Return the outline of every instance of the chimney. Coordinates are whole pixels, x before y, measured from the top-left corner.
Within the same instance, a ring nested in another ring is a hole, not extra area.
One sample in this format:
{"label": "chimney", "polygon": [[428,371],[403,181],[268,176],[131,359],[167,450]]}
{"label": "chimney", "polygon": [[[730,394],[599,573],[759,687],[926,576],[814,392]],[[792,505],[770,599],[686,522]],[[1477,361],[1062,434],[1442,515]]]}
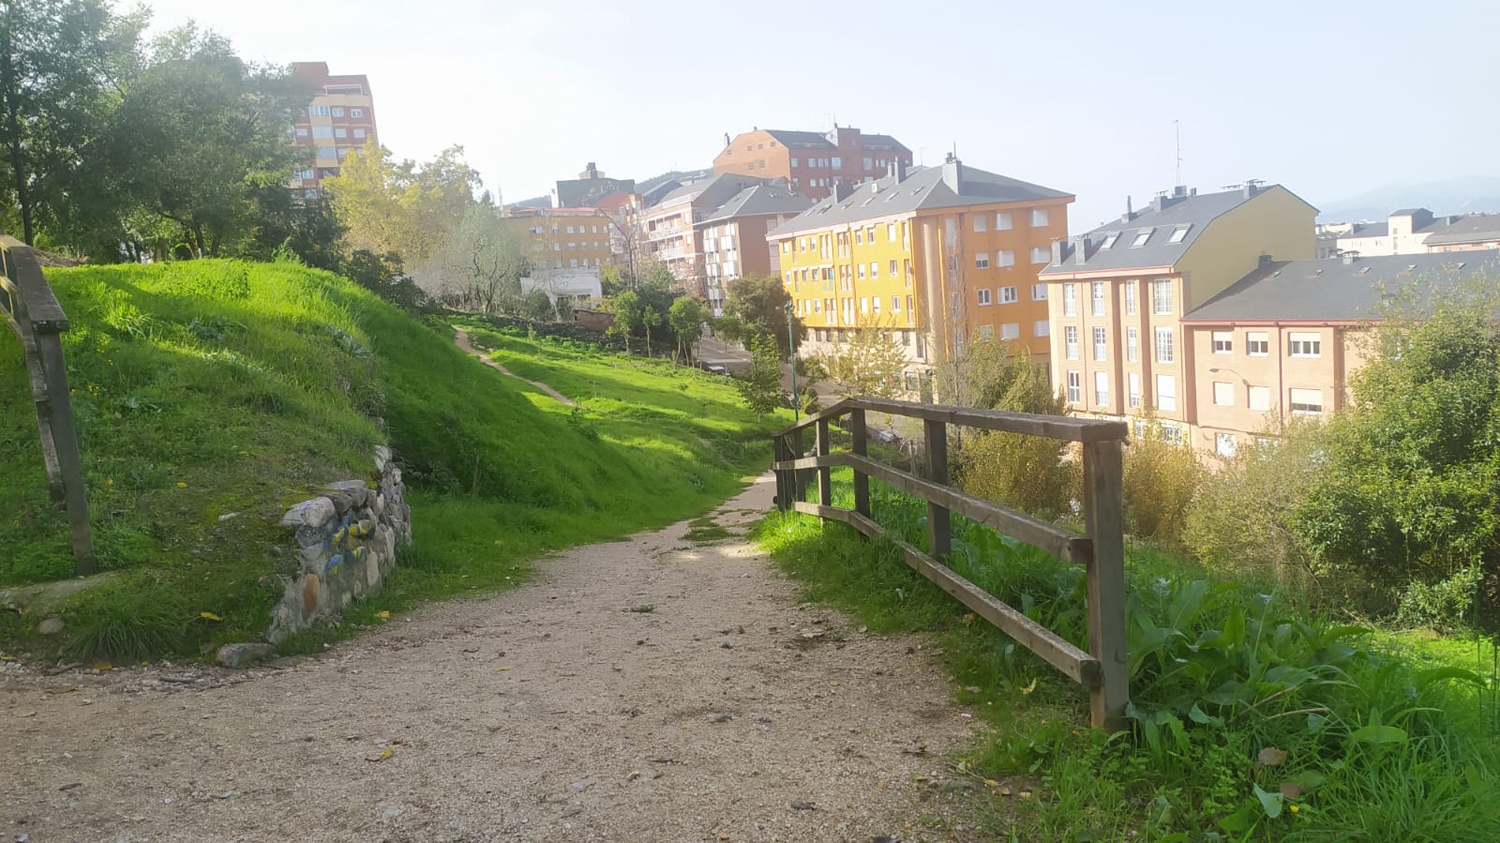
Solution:
{"label": "chimney", "polygon": [[1359,259],[1359,252],[1355,250],[1342,251],[1339,256],[1343,265],[1351,265]]}
{"label": "chimney", "polygon": [[1135,215],[1132,206],[1132,198],[1128,194],[1127,199],[1127,208],[1121,219],[1122,223],[1129,223],[1134,219]]}
{"label": "chimney", "polygon": [[1242,196],[1247,199],[1254,197],[1258,192],[1258,186],[1255,180],[1247,180],[1242,189]]}
{"label": "chimney", "polygon": [[954,193],[962,194],[963,174],[963,167],[956,155],[949,153],[943,165],[942,176],[943,181]]}
{"label": "chimney", "polygon": [[592,180],[596,180],[599,176],[596,164],[596,162],[588,162],[586,165],[586,179]]}
{"label": "chimney", "polygon": [[840,202],[848,198],[853,193],[854,187],[846,182],[839,180],[832,185],[832,197],[835,203]]}
{"label": "chimney", "polygon": [[1063,248],[1064,244],[1061,239],[1055,239],[1051,241],[1052,257],[1052,263],[1058,265],[1062,264],[1063,258]]}
{"label": "chimney", "polygon": [[887,163],[887,176],[893,179],[898,184],[906,179],[907,175],[906,163],[897,156]]}
{"label": "chimney", "polygon": [[726,132],[724,135],[724,145],[726,148],[730,146],[731,142],[730,135]]}
{"label": "chimney", "polygon": [[1271,255],[1262,253],[1258,256],[1258,268],[1266,268],[1271,264],[1273,259]]}
{"label": "chimney", "polygon": [[1182,185],[1177,185],[1173,187],[1172,197],[1177,198],[1185,198],[1189,195],[1186,187]]}
{"label": "chimney", "polygon": [[1086,236],[1080,235],[1074,238],[1074,252],[1077,264],[1081,266],[1085,263],[1088,255],[1089,240]]}

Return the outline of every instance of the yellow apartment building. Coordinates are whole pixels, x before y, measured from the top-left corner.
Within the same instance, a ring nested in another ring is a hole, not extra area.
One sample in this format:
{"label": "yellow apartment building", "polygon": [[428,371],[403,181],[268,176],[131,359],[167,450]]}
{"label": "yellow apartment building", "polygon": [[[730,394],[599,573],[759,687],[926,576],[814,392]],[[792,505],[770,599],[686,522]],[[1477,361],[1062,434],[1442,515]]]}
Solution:
{"label": "yellow apartment building", "polygon": [[1307,260],[1315,257],[1315,208],[1282,186],[1251,183],[1235,190],[1200,195],[1181,186],[1156,198],[1139,212],[1128,209],[1121,219],[1054,245],[1051,263],[1040,274],[1047,284],[1053,381],[1076,414],[1121,419],[1154,408],[1163,423],[1163,436],[1175,441],[1190,439],[1198,446],[1197,409],[1200,400],[1199,351],[1184,333],[1182,317],[1271,260]]}
{"label": "yellow apartment building", "polygon": [[611,220],[603,210],[592,208],[560,208],[539,207],[513,209],[506,211],[506,221],[519,238],[530,241],[533,263],[540,268],[571,269],[601,267],[612,259]]}
{"label": "yellow apartment building", "polygon": [[886,326],[909,353],[905,388],[914,392],[931,367],[976,339],[1007,341],[1030,350],[1043,363],[1050,351],[1046,285],[1038,282],[1037,272],[1051,260],[1051,241],[1067,237],[1067,206],[1075,198],[1070,194],[970,167],[951,157],[941,166],[911,170],[893,163],[885,177],[856,186],[836,183],[833,194],[770,232],[766,238],[779,254],[782,280],[807,331],[800,351],[813,356],[843,341],[847,330],[866,324]]}
{"label": "yellow apartment building", "polygon": [[1500,250],[1482,252],[1415,254],[1374,257],[1346,256],[1320,260],[1268,262],[1181,319],[1194,358],[1194,447],[1232,457],[1238,446],[1253,437],[1273,434],[1294,417],[1325,418],[1345,404],[1347,378],[1366,361],[1366,326],[1379,318],[1383,297],[1412,285],[1429,291],[1433,298],[1476,277],[1500,278]]}

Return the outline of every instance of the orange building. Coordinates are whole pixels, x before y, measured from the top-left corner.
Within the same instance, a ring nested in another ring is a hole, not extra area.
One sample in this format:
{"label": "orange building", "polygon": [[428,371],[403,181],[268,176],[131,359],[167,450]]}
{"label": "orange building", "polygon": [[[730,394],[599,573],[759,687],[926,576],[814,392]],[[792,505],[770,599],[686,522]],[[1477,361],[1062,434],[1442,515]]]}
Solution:
{"label": "orange building", "polygon": [[892,137],[878,134],[866,135],[856,128],[836,126],[826,134],[816,132],[754,129],[730,140],[726,134],[726,146],[714,160],[714,173],[719,174],[737,174],[769,179],[784,178],[794,192],[815,199],[828,198],[835,184],[855,185],[886,175],[892,163],[907,167],[912,165],[912,152]]}
{"label": "orange building", "polygon": [[291,187],[319,190],[323,179],[338,175],[342,162],[351,150],[377,143],[375,116],[369,82],[365,75],[331,75],[325,62],[293,62],[291,72],[313,89],[314,97],[310,104],[300,111],[293,129],[294,144],[314,148],[313,167],[294,173]]}
{"label": "orange building", "polygon": [[1038,283],[1038,272],[1051,260],[1051,242],[1067,237],[1067,207],[1074,195],[970,167],[951,157],[942,166],[912,170],[893,163],[887,176],[859,186],[836,185],[834,193],[767,235],[780,254],[783,282],[808,333],[802,348],[814,355],[846,340],[846,330],[868,324],[891,329],[908,352],[907,389],[915,390],[921,375],[931,366],[978,340],[1008,341],[1028,349],[1037,361],[1046,361],[1050,350],[1046,284]]}
{"label": "orange building", "polygon": [[601,267],[612,258],[611,237],[612,221],[604,211],[594,208],[566,208],[532,207],[506,210],[506,219],[517,236],[531,241],[532,247],[532,263],[540,268],[569,269]]}

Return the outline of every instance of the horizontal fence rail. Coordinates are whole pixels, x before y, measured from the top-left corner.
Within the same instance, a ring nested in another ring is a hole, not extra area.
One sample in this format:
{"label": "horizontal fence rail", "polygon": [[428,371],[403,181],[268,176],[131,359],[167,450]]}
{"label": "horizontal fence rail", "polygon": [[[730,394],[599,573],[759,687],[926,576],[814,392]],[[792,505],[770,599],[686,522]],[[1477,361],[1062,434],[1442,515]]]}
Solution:
{"label": "horizontal fence rail", "polygon": [[[778,507],[843,522],[870,538],[884,537],[900,548],[908,565],[1090,692],[1092,724],[1113,731],[1124,728],[1128,695],[1121,480],[1121,446],[1128,433],[1124,422],[1023,414],[861,397],[843,400],[772,436]],[[948,486],[947,427],[951,425],[1043,437],[1081,444],[1084,473],[1083,503],[1086,532],[1084,536]],[[941,560],[951,551],[951,516],[954,512],[1086,569],[1089,649],[1085,652],[955,572]],[[866,414],[870,412],[922,420],[926,447],[926,479],[869,458]],[[928,502],[928,554],[890,533],[871,516],[869,482],[871,477]],[[853,469],[855,507],[850,509],[832,506],[831,468]],[[846,416],[852,443],[848,453],[831,452],[830,423]],[[816,472],[818,503],[803,502],[804,479]],[[803,431],[811,428],[815,434],[813,456],[802,456]]]}
{"label": "horizontal fence rail", "polygon": [[96,570],[86,492],[60,334],[69,330],[68,318],[45,279],[31,249],[10,236],[0,235],[0,309],[22,343],[52,499],[65,503],[69,523],[70,539],[77,574],[90,574]]}

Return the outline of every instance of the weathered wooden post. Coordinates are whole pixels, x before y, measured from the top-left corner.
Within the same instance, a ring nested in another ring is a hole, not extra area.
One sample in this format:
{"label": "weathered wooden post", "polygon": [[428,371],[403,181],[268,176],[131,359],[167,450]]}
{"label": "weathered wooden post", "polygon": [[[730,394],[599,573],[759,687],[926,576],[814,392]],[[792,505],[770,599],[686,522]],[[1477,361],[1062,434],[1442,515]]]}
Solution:
{"label": "weathered wooden post", "polygon": [[[850,414],[852,439],[851,450],[856,456],[863,457],[867,455],[866,411],[862,409],[853,409]],[[855,504],[855,511],[867,517],[871,516],[869,484],[869,475],[855,467],[853,477]]]}
{"label": "weathered wooden post", "polygon": [[1093,544],[1093,557],[1087,568],[1087,593],[1089,620],[1089,651],[1100,665],[1102,679],[1098,687],[1090,689],[1092,724],[1112,732],[1126,727],[1125,711],[1129,701],[1125,596],[1122,488],[1122,443],[1118,440],[1083,442],[1085,528]]}
{"label": "weathered wooden post", "polygon": [[[824,466],[818,469],[819,504],[823,506],[832,506],[831,467]],[[818,457],[826,457],[830,454],[829,422],[825,417],[816,421],[816,452]]]}
{"label": "weathered wooden post", "polygon": [[[792,497],[789,486],[788,478],[791,472],[784,468],[778,467],[774,470],[776,497],[776,505],[779,510],[786,511],[792,509]],[[779,464],[789,459],[786,437],[778,435],[773,440],[773,461]]]}
{"label": "weathered wooden post", "polygon": [[[948,466],[946,424],[942,421],[929,419],[924,421],[925,443],[928,465],[928,478],[932,483],[948,485]],[[932,556],[942,558],[951,552],[951,522],[949,509],[928,500],[929,551]]]}

